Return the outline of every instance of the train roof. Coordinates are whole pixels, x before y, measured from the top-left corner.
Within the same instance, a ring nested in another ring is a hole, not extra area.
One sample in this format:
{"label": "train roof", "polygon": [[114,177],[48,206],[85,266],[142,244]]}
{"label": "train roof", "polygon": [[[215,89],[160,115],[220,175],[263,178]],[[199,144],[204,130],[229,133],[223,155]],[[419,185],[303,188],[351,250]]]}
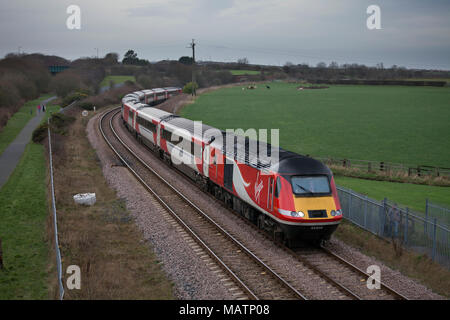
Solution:
{"label": "train roof", "polygon": [[149,107],[148,105],[144,105],[147,107],[145,107],[140,110],[139,109],[139,114],[142,114],[150,117],[153,119],[155,119],[160,120],[170,116],[173,115],[173,114],[154,107]]}
{"label": "train roof", "polygon": [[[185,130],[191,134],[191,136],[195,136],[196,138],[201,139],[204,137],[205,132],[211,129],[215,129],[215,128],[208,125],[203,124],[203,122],[197,129],[194,121],[171,114],[171,116],[167,116],[167,117],[162,119],[163,124],[165,122],[169,124],[171,126]],[[200,132],[200,135],[196,134]]]}
{"label": "train roof", "polygon": [[279,155],[279,160],[277,164],[272,167],[272,169],[280,174],[293,175],[331,175],[331,170],[325,165],[321,162],[313,158],[297,154],[293,152],[284,150],[285,149],[280,148]]}

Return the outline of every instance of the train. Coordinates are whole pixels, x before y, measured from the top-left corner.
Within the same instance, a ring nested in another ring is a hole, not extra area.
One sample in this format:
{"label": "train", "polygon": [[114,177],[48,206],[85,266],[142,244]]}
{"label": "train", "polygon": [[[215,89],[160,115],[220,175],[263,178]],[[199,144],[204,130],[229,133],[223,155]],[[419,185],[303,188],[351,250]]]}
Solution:
{"label": "train", "polygon": [[203,190],[210,193],[225,204],[257,226],[289,246],[294,246],[299,242],[309,241],[318,244],[330,239],[331,234],[335,231],[342,219],[342,211],[333,175],[330,169],[321,162],[308,156],[300,155],[261,141],[256,141],[256,150],[254,139],[225,131],[161,110],[157,105],[181,93],[181,88],[171,87],[138,91],[128,94],[122,99],[121,112],[122,122],[138,141],[146,146],[160,158],[186,175]]}

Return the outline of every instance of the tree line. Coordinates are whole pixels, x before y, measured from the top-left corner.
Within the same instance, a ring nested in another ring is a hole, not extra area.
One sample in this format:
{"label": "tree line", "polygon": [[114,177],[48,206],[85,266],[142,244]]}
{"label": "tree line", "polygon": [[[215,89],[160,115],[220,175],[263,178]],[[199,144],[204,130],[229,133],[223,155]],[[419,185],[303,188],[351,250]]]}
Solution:
{"label": "tree line", "polygon": [[[117,53],[108,53],[102,58],[93,58],[85,57],[70,61],[57,56],[38,54],[9,54],[0,60],[0,129],[4,126],[9,117],[26,101],[36,98],[43,93],[54,92],[62,99],[63,104],[69,103],[74,100],[97,95],[100,89],[100,82],[108,75],[135,75],[137,88],[144,88],[177,86],[182,87],[192,79],[193,58],[184,55],[177,60],[165,60],[153,63],[139,57],[135,51],[130,49],[126,51],[121,62]],[[436,78],[450,78],[450,71],[409,69],[395,65],[385,69],[382,63],[374,67],[370,67],[359,64],[345,64],[339,65],[335,62],[328,64],[321,62],[313,66],[305,63],[301,64],[295,64],[288,62],[283,67],[277,66],[252,65],[246,57],[238,59],[235,63],[213,62],[197,62],[195,68],[197,87],[205,87],[226,84],[237,80],[231,74],[230,70],[258,70],[260,74],[249,77],[251,81],[278,79],[303,80],[364,79],[377,80],[381,79]],[[69,68],[53,76],[50,73],[48,67],[53,65],[68,66]]]}

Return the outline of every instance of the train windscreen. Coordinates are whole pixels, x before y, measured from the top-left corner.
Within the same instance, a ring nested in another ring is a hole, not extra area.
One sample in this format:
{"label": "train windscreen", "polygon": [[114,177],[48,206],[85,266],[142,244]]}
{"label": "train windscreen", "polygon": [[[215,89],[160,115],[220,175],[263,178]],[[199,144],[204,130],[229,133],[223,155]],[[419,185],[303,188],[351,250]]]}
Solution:
{"label": "train windscreen", "polygon": [[291,181],[292,185],[294,194],[299,195],[324,194],[330,194],[331,192],[329,181],[327,176],[292,176]]}

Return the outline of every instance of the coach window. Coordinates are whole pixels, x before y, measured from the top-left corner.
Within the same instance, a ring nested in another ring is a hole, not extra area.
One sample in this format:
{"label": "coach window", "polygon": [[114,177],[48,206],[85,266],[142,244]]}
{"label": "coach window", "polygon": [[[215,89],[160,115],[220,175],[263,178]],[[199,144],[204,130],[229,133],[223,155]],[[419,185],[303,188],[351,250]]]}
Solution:
{"label": "coach window", "polygon": [[281,186],[282,188],[281,181],[280,177],[277,177],[276,185],[275,196],[277,198],[278,198],[281,191]]}

